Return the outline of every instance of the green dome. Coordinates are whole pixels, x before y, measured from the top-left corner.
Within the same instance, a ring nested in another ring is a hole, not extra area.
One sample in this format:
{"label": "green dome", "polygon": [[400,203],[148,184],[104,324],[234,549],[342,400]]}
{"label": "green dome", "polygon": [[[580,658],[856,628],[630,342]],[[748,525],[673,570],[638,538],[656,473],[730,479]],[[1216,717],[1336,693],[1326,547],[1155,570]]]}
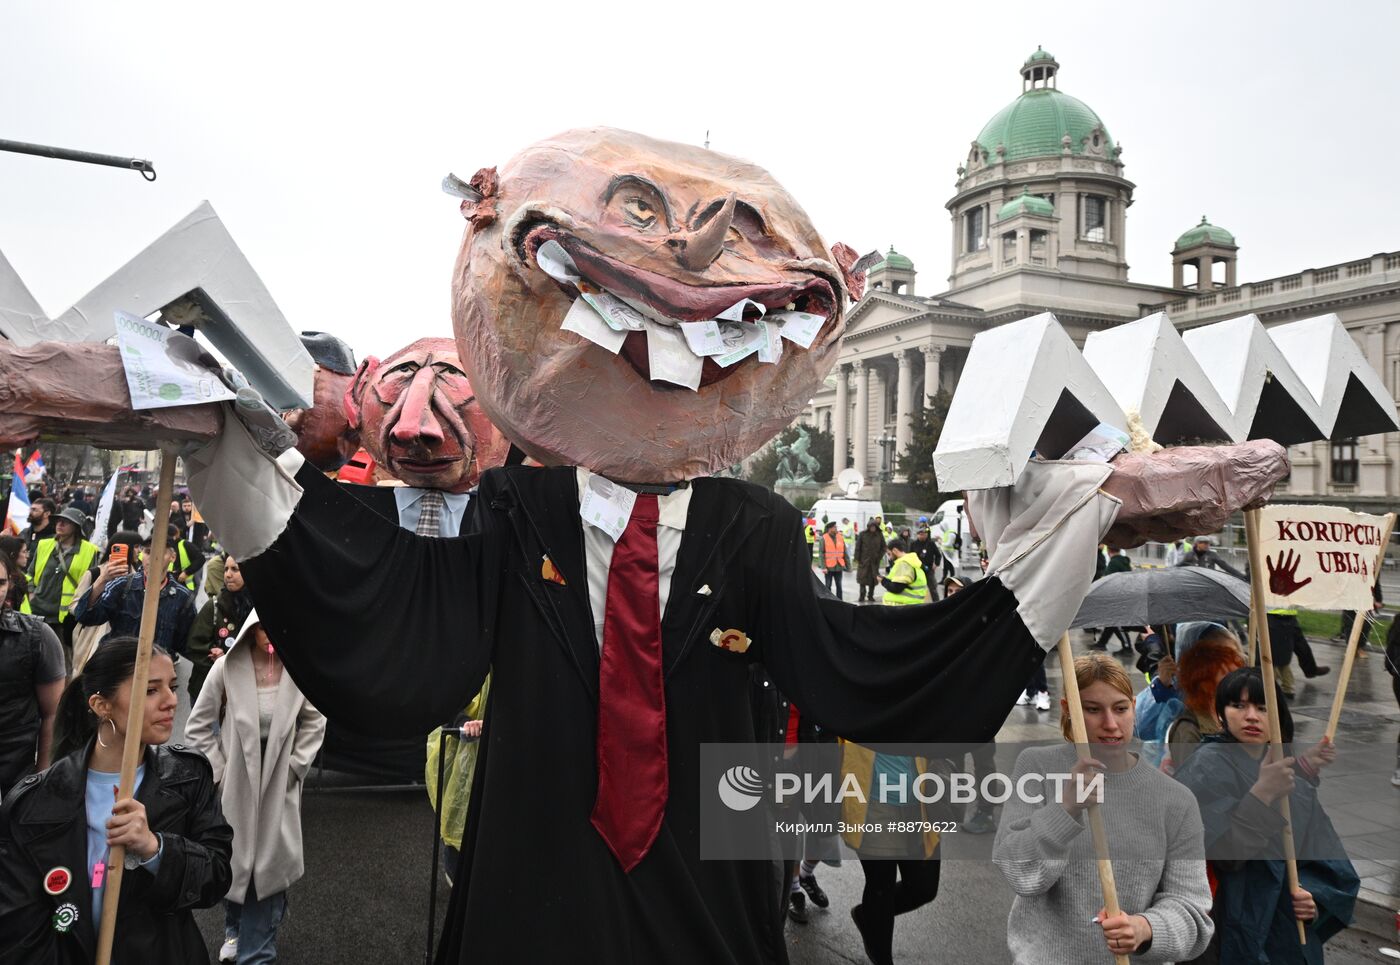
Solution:
{"label": "green dome", "polygon": [[1200,223],[1183,234],[1177,239],[1175,247],[1179,249],[1186,249],[1200,244],[1207,243],[1230,246],[1236,246],[1236,241],[1233,235],[1223,228],[1210,224],[1203,214]]}
{"label": "green dome", "polygon": [[1114,155],[1114,144],[1101,120],[1094,111],[1082,102],[1053,88],[1040,87],[1027,91],[993,117],[975,139],[993,163],[997,158],[997,147],[1005,146],[1004,160],[1008,162],[1034,157],[1057,156],[1063,154],[1062,137],[1068,133],[1072,154],[1085,154],[1085,138],[1091,138],[1096,127],[1101,132],[1103,153],[1110,158]]}
{"label": "green dome", "polygon": [[910,259],[895,251],[892,245],[884,259],[869,270],[873,272],[888,268],[896,270],[913,271],[914,265]]}
{"label": "green dome", "polygon": [[1042,61],[1054,61],[1055,59],[1052,54],[1043,50],[1043,48],[1038,46],[1037,50],[1028,57],[1026,61],[1027,65]]}
{"label": "green dome", "polygon": [[1000,209],[997,216],[998,221],[1007,219],[1023,212],[1030,214],[1042,216],[1054,216],[1053,204],[1043,198],[1029,194],[1028,189],[1023,189],[1023,194],[1004,204]]}

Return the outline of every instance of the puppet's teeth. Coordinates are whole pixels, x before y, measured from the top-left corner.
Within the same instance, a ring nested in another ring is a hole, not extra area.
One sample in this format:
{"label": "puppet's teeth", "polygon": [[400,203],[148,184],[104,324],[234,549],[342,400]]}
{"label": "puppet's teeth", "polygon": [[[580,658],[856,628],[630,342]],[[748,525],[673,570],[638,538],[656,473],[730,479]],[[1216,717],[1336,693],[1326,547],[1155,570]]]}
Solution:
{"label": "puppet's teeth", "polygon": [[744,310],[751,305],[756,310],[760,318],[767,312],[765,306],[751,299],[744,298],[718,314],[715,319],[720,320],[739,322],[744,320]]}
{"label": "puppet's teeth", "polygon": [[558,281],[576,285],[580,280],[580,274],[573,259],[558,241],[551,239],[538,247],[535,256],[536,265],[548,275]]}
{"label": "puppet's teeth", "polygon": [[810,313],[792,311],[775,313],[769,318],[770,324],[778,324],[780,335],[804,349],[808,349],[826,321],[826,317]]}
{"label": "puppet's teeth", "polygon": [[689,349],[679,329],[648,321],[645,327],[648,346],[649,375],[652,380],[664,381],[694,390],[699,389],[703,359]]}
{"label": "puppet's teeth", "polygon": [[724,354],[728,349],[722,337],[719,323],[712,321],[702,322],[681,322],[679,327],[690,350],[698,356],[712,356]]}
{"label": "puppet's teeth", "polygon": [[726,322],[721,324],[721,335],[729,349],[726,353],[715,358],[716,363],[722,367],[729,367],[759,351],[760,345],[767,345],[767,324],[761,320],[756,323],[748,323]]}
{"label": "puppet's teeth", "polygon": [[640,300],[614,295],[621,301],[648,319],[665,326],[677,327],[683,323],[679,320],[668,317]]}
{"label": "puppet's teeth", "polygon": [[628,333],[612,329],[588,302],[581,295],[572,304],[561,325],[561,329],[573,332],[614,354],[619,352]]}
{"label": "puppet's teeth", "polygon": [[609,327],[617,331],[642,331],[646,320],[643,315],[619,298],[605,291],[594,293],[584,292],[581,296],[602,317]]}

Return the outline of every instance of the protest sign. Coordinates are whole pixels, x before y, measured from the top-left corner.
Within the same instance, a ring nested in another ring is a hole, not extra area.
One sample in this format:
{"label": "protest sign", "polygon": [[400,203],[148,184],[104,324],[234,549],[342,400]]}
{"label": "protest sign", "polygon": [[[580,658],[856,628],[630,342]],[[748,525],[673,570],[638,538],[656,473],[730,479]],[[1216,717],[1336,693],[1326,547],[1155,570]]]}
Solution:
{"label": "protest sign", "polygon": [[126,312],[116,312],[116,332],[133,408],[137,410],[232,400],[235,396],[207,366],[215,361],[192,338],[175,331],[155,325]]}
{"label": "protest sign", "polygon": [[1372,607],[1372,590],[1386,526],[1383,517],[1352,512],[1339,507],[1295,505],[1267,505],[1259,512],[1260,548],[1265,567],[1267,608],[1347,609],[1365,611]]}

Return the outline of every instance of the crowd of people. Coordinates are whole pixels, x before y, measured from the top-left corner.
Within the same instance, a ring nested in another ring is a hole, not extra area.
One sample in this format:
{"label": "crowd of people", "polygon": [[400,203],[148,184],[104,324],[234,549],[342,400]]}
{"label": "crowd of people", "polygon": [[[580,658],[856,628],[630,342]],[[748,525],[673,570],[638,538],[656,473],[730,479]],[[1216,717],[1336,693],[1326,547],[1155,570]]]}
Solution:
{"label": "crowd of people", "polygon": [[[151,543],[148,503],[130,486],[116,503],[104,549],[88,539],[93,526],[77,492],[61,504],[36,498],[28,531],[0,540],[0,789],[8,803],[0,815],[6,857],[0,872],[0,962],[48,961],[57,935],[73,930],[89,948],[101,914],[109,849],[121,844],[128,855],[117,941],[128,961],[187,962],[208,956],[190,911],[223,901],[226,930],[219,961],[274,963],[289,888],[302,876],[301,787],[324,738],[326,721],[287,674],[244,585],[238,561],[224,552],[187,497],[173,503],[162,572],[135,795],[114,800],[130,701],[143,699],[132,673]],[[1006,934],[1016,963],[1095,961],[1108,952],[1182,962],[1321,962],[1321,944],[1349,923],[1359,884],[1315,791],[1337,752],[1327,741],[1273,760],[1262,679],[1231,627],[1204,623],[1173,627],[1168,653],[1165,627],[1095,628],[1075,669],[1092,756],[1082,761],[1071,745],[1068,702],[1058,702],[1066,745],[1025,750],[1012,778],[1065,772],[1104,779],[1098,800],[1110,841],[1158,842],[1157,850],[1113,862],[1121,912],[1110,916],[1103,904],[1084,800],[1012,797],[999,813],[981,798],[953,819],[972,834],[996,832],[992,859],[1014,895]],[[810,528],[814,567],[839,599],[846,571],[855,570],[860,602],[909,607],[956,594],[972,581],[942,569],[958,548],[921,519],[914,534],[874,517],[859,529],[846,518]],[[873,788],[959,763],[893,755],[842,740],[785,698],[760,669],[754,679],[756,736],[853,777],[869,794],[843,817],[852,828],[874,821],[912,826],[939,817],[924,803]],[[937,899],[940,877],[939,834],[913,831],[895,837],[846,834],[866,879],[860,902],[850,912],[871,963],[892,964],[896,919]],[[800,859],[786,865],[780,906],[800,926],[831,900],[816,878],[821,862],[839,860],[835,839],[809,833]],[[433,758],[436,733],[429,738],[430,766],[458,769],[441,802],[442,836],[449,848],[460,843],[474,756]],[[1302,855],[1299,886],[1289,889],[1277,851],[1280,801],[1288,800]],[[1176,551],[1175,565],[1229,567],[1204,540]],[[1044,665],[1037,668],[1019,703],[1051,711]],[[75,899],[67,928],[40,914],[56,887]],[[1400,633],[1392,627],[1387,662],[1400,700]],[[1104,575],[1130,570],[1126,555],[1106,550],[1097,563]],[[978,777],[994,769],[995,742],[971,752]],[[38,836],[25,830],[37,822],[74,827],[74,835]],[[1146,654],[1147,686],[1137,686],[1124,661]],[[1284,691],[1275,695],[1285,743],[1294,740]],[[464,713],[479,735],[486,689]],[[1294,922],[1305,923],[1310,944],[1298,944]]]}
{"label": "crowd of people", "polygon": [[[172,502],[161,573],[135,794],[116,800],[129,703],[142,697],[133,669],[144,601],[153,521],[149,497],[131,485],[115,500],[104,550],[89,539],[94,529],[81,489],[68,492],[62,506],[45,496],[33,501],[28,529],[0,541],[0,797],[0,840],[13,844],[0,863],[0,963],[68,961],[57,937],[72,932],[90,957],[102,911],[111,847],[127,849],[114,961],[165,963],[208,961],[208,952],[190,911],[223,900],[226,925],[219,961],[263,964],[277,961],[277,931],[287,908],[287,890],[303,874],[300,807],[302,782],[323,741],[326,719],[299,693],[258,621],[237,560],[222,551],[186,494]],[[75,829],[56,841],[34,841],[17,829],[36,821]],[[43,913],[51,895],[78,898],[86,888],[92,901],[65,902],[63,921]]]}
{"label": "crowd of people", "polygon": [[[1013,786],[1024,776],[1066,773],[1105,777],[1099,800],[1110,842],[1160,842],[1132,860],[1113,860],[1121,913],[1107,915],[1082,801],[1033,805],[1015,794],[999,816],[980,796],[960,819],[959,829],[976,834],[996,830],[994,862],[1016,895],[1008,924],[1008,944],[1015,963],[1091,961],[1108,952],[1181,962],[1322,962],[1322,945],[1350,922],[1360,882],[1315,791],[1337,751],[1327,738],[1306,749],[1295,748],[1289,703],[1295,696],[1292,676],[1281,672],[1274,699],[1288,756],[1275,759],[1268,751],[1271,735],[1260,668],[1249,666],[1237,627],[1205,621],[1166,627],[1088,628],[1089,652],[1074,663],[1092,757],[1081,761],[1072,746],[1027,749],[1017,758]],[[936,549],[926,557],[880,519],[871,519],[848,550],[846,522],[827,521],[813,562],[836,595],[853,556],[861,600],[896,605],[930,600],[929,579],[945,555],[923,528],[919,538]],[[938,839],[873,843],[848,834],[866,875],[866,891],[851,912],[871,963],[892,963],[894,918],[934,900],[938,889]],[[891,756],[843,740],[842,771],[869,792],[875,775],[918,775],[957,763]],[[1292,612],[1268,612],[1279,671],[1295,653],[1309,678],[1324,675]],[[815,880],[817,861],[808,859],[789,875],[789,920],[806,925],[809,899],[825,909],[830,901]],[[872,805],[847,806],[847,826],[860,826],[872,810],[885,819],[929,819],[926,804],[869,795]],[[1213,568],[1247,580],[1202,538],[1168,547],[1168,566]],[[1284,874],[1279,801],[1291,804],[1300,886],[1291,890]],[[1039,666],[1018,702],[1047,712],[1051,706],[1045,667]],[[1400,705],[1400,628],[1399,620],[1389,630],[1385,660]],[[1126,553],[1101,547],[1094,579],[1133,569]],[[1072,743],[1068,700],[1059,701],[1064,740]],[[1148,684],[1134,685],[1132,672],[1116,657],[1134,658]],[[958,593],[965,581],[951,576],[942,582],[944,596]],[[973,772],[978,778],[992,767],[973,753]],[[1392,783],[1400,788],[1400,735]],[[788,741],[806,740],[809,730],[788,730]],[[1309,945],[1298,942],[1297,922],[1305,927]],[[1092,919],[1092,933],[1078,924]]]}

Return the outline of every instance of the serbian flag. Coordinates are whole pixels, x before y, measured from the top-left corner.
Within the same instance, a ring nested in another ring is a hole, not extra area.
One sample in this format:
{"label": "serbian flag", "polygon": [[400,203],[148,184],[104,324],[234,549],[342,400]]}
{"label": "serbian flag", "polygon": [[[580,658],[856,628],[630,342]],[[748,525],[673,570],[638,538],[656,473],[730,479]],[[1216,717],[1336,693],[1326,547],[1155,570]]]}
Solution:
{"label": "serbian flag", "polygon": [[15,456],[12,486],[8,501],[4,530],[16,535],[28,524],[28,516],[30,505],[30,499],[25,482],[24,466],[18,451]]}
{"label": "serbian flag", "polygon": [[36,449],[25,464],[23,470],[24,482],[28,485],[43,479],[46,469],[40,450]]}

